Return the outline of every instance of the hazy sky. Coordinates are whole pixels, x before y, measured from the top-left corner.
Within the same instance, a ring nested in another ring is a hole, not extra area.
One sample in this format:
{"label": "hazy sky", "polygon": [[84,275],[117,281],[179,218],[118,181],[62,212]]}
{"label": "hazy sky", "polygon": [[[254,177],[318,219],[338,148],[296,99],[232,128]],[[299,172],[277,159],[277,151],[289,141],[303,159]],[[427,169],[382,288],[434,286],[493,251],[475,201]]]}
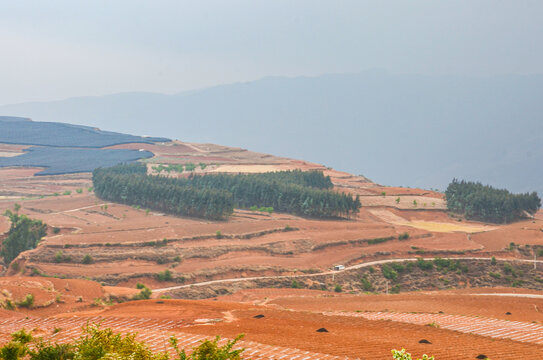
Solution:
{"label": "hazy sky", "polygon": [[224,83],[252,80],[271,75],[291,76],[360,71],[375,68],[395,73],[442,74],[463,74],[473,76],[543,73],[543,0],[459,0],[447,1],[443,0],[305,1],[257,0],[187,1],[132,0],[48,1],[0,0],[0,104],[39,100],[51,100],[83,95],[98,95],[128,91],[149,91],[171,93]]}

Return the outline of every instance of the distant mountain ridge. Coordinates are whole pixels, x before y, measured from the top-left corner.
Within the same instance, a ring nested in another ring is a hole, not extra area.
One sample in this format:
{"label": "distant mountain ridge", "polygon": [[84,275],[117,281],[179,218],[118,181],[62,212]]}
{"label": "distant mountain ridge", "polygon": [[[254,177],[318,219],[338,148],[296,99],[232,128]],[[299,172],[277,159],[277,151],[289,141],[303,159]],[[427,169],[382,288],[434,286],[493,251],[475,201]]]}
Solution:
{"label": "distant mountain ridge", "polygon": [[343,74],[293,78],[272,77],[252,82],[226,85],[173,95],[146,93],[126,93],[97,97],[81,97],[46,103],[30,103],[0,106],[0,114],[25,116],[42,121],[57,121],[83,124],[124,132],[168,136],[194,142],[205,142],[244,147],[252,150],[322,163],[341,170],[363,174],[382,184],[444,189],[453,177],[480,181],[517,192],[536,191],[543,194],[543,170],[540,165],[543,159],[543,76],[506,76],[489,78],[435,77],[412,75],[395,75],[377,71],[369,71],[358,74]]}

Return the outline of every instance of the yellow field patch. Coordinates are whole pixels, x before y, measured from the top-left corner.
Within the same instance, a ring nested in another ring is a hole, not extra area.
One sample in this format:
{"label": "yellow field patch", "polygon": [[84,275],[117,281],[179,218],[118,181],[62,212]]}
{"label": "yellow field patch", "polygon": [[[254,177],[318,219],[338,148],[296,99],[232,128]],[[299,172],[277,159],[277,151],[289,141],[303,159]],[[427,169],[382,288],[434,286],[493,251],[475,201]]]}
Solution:
{"label": "yellow field patch", "polygon": [[395,225],[408,226],[424,230],[435,232],[442,232],[446,233],[453,232],[475,233],[493,230],[496,228],[486,225],[466,224],[443,222],[437,222],[418,220],[410,221],[399,216],[387,210],[381,209],[371,209],[370,212],[384,221]]}
{"label": "yellow field patch", "polygon": [[484,225],[479,226],[475,225],[468,225],[452,223],[435,222],[419,221],[409,221],[404,225],[411,226],[417,228],[434,232],[460,232],[473,233],[493,230],[496,228]]}

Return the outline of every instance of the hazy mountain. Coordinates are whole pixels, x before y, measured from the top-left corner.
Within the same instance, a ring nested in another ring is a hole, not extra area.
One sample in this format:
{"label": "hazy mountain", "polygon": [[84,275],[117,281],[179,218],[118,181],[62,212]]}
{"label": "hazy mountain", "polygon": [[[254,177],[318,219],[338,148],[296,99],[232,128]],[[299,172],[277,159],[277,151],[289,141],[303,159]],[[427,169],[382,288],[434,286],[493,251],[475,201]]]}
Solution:
{"label": "hazy mountain", "polygon": [[536,190],[543,195],[543,76],[517,76],[486,78],[432,77],[410,75],[391,75],[377,70],[358,74],[326,75],[313,78],[267,78],[254,82],[233,84],[173,95],[146,93],[127,93],[98,97],[82,97],[47,103],[27,103],[0,107],[0,115],[30,116],[34,121],[57,121],[88,125],[114,131],[177,138],[187,141],[217,143],[313,161],[358,174],[364,174],[378,183],[443,189],[453,177],[477,180],[520,192]]}

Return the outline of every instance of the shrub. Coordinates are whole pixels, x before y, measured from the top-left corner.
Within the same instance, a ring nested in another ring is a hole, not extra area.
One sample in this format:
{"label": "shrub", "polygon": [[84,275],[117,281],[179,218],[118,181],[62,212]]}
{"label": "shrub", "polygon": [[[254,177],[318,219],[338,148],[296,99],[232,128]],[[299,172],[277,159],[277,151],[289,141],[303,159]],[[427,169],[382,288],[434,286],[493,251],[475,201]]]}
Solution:
{"label": "shrub", "polygon": [[297,281],[296,280],[292,280],[291,285],[290,287],[293,288],[297,289],[302,288],[301,284]]}
{"label": "shrub", "polygon": [[371,245],[376,244],[383,243],[394,239],[394,237],[390,236],[392,237],[380,238],[376,238],[367,240],[367,243]]}
{"label": "shrub", "polygon": [[71,195],[71,191],[69,190],[68,190],[64,192],[63,195]]}
{"label": "shrub", "polygon": [[406,268],[403,264],[394,262],[390,264],[390,265],[392,269],[399,273],[403,273],[406,269]]}
{"label": "shrub", "polygon": [[172,274],[170,270],[167,269],[163,271],[158,273],[156,276],[157,280],[160,281],[171,281],[172,279]]}
{"label": "shrub", "polygon": [[492,272],[489,272],[488,275],[495,279],[499,279],[501,278],[501,274]]}
{"label": "shrub", "polygon": [[145,285],[141,283],[137,283],[136,286],[137,289],[141,289],[145,288]]}
{"label": "shrub", "polygon": [[417,261],[417,265],[420,269],[425,271],[432,270],[433,268],[433,263],[430,261],[426,261],[422,258],[418,258]]}
{"label": "shrub", "polygon": [[33,307],[34,303],[34,298],[33,294],[27,294],[25,297],[25,299],[21,301],[17,304],[20,307],[29,308],[29,309]]}
{"label": "shrub", "polygon": [[491,265],[496,265],[497,261],[495,257],[493,256],[492,255],[491,261]]}
{"label": "shrub", "polygon": [[78,188],[77,190],[76,188],[76,193],[79,194],[80,194],[84,191],[83,190],[82,188]]}
{"label": "shrub", "polygon": [[217,232],[216,230],[216,238],[219,239],[223,238],[222,232],[218,230]]}
{"label": "shrub", "polygon": [[87,254],[83,257],[82,262],[84,264],[90,264],[94,263],[94,260],[91,255]]}
{"label": "shrub", "polygon": [[33,339],[31,334],[23,329],[17,332],[16,332],[11,335],[11,341],[2,347],[0,349],[0,359],[7,360],[16,360],[20,359],[24,357],[28,354],[29,350],[28,346],[26,344],[32,341]]}
{"label": "shrub", "polygon": [[53,233],[56,234],[60,233],[60,228],[56,227],[53,227],[52,230]]}
{"label": "shrub", "polygon": [[[16,309],[16,305],[10,299],[6,299],[4,303],[4,308],[7,310],[14,310]],[[1,355],[0,357],[1,359]]]}
{"label": "shrub", "polygon": [[135,340],[136,334],[128,334],[123,337],[121,334],[115,333],[110,329],[101,329],[98,325],[84,327],[84,334],[75,344],[77,349],[75,358],[83,360],[100,359],[111,359],[126,360],[130,359],[147,360],[165,360],[169,357],[163,353],[158,353],[154,354],[145,344]]}
{"label": "shrub", "polygon": [[[74,358],[75,352],[75,347],[71,344],[53,344],[47,343],[40,339],[35,346],[35,348],[29,352],[30,356],[30,360],[70,360]],[[61,329],[55,328],[56,333]]]}
{"label": "shrub", "polygon": [[64,257],[62,251],[59,250],[55,255],[54,261],[57,263],[61,263],[64,259]]}
{"label": "shrub", "polygon": [[[392,356],[394,360],[412,360],[412,358],[411,354],[406,352],[406,350],[402,348],[403,349],[399,351],[397,350],[392,350]],[[417,360],[435,360],[435,359],[432,355],[431,357],[425,354],[424,354],[422,358]]]}
{"label": "shrub", "polygon": [[390,293],[393,294],[399,294],[400,292],[400,285],[398,284],[394,286],[390,289]]}
{"label": "shrub", "polygon": [[338,293],[341,292],[342,292],[342,287],[338,284],[336,284],[334,288],[334,291]]}
{"label": "shrub", "polygon": [[20,264],[17,262],[13,262],[11,265],[11,269],[16,272],[19,272],[20,270]]}
{"label": "shrub", "polygon": [[374,289],[373,285],[369,279],[368,280],[367,276],[365,276],[361,278],[362,287],[364,291],[373,291]]}
{"label": "shrub", "polygon": [[173,260],[175,262],[181,262],[181,257],[178,255],[174,257]]}
{"label": "shrub", "polygon": [[[23,329],[11,335],[11,341],[0,348],[0,359],[7,360],[17,360],[25,358],[32,360],[91,360],[104,359],[127,360],[169,360],[169,354],[164,352],[154,352],[143,343],[135,340],[137,334],[131,333],[124,335],[114,332],[109,328],[101,329],[99,325],[87,325],[83,329],[83,333],[80,338],[70,343],[62,344],[45,342],[41,339],[34,339],[32,335]],[[189,351],[190,355],[183,349],[179,348],[177,338],[173,335],[170,339],[170,344],[177,356],[173,359],[186,360],[240,360],[244,348],[233,350],[238,341],[244,337],[239,334],[234,340],[230,340],[219,347],[221,340],[219,336],[212,340],[204,340],[198,345]]]}
{"label": "shrub", "polygon": [[384,264],[381,268],[382,273],[385,278],[394,281],[398,277],[398,273],[394,270],[387,264]]}
{"label": "shrub", "polygon": [[410,236],[409,233],[405,232],[401,234],[398,237],[399,240],[408,240]]}
{"label": "shrub", "polygon": [[156,259],[156,263],[159,264],[164,264],[169,262],[169,260],[167,258],[163,257],[159,257]]}
{"label": "shrub", "polygon": [[[139,300],[150,299],[152,292],[149,288],[144,285],[143,286],[140,293],[134,296],[133,297],[134,300]],[[142,284],[137,284],[140,285]]]}
{"label": "shrub", "polygon": [[195,170],[196,167],[195,164],[191,163],[187,163],[186,165],[185,163],[185,170],[190,172]]}
{"label": "shrub", "polygon": [[[454,262],[448,259],[445,259],[437,257],[433,261],[438,270],[441,270],[447,268],[454,268]],[[454,270],[456,269],[452,269],[450,270]]]}
{"label": "shrub", "polygon": [[193,349],[193,352],[189,355],[187,355],[184,349],[180,350],[177,345],[178,343],[177,339],[174,335],[170,338],[170,342],[180,360],[241,360],[241,354],[245,349],[232,350],[235,345],[244,335],[242,334],[237,336],[234,340],[228,341],[223,346],[219,346],[220,337],[218,335],[213,341],[207,340],[201,341],[200,345]]}
{"label": "shrub", "polygon": [[504,272],[507,274],[515,275],[515,272],[513,267],[510,263],[506,262],[503,264]]}

